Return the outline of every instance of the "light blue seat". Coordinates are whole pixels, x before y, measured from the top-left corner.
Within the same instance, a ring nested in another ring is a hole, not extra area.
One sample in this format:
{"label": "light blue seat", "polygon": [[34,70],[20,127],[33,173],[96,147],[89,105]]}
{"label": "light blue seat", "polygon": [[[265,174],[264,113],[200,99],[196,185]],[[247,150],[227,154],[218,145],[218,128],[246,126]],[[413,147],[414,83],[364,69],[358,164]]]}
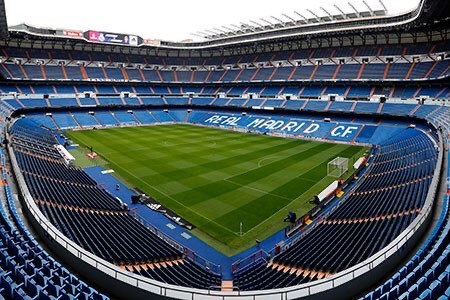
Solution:
{"label": "light blue seat", "polygon": [[408,292],[410,298],[413,299],[417,298],[418,294],[418,288],[417,284],[412,284],[414,285],[410,286],[407,292]]}
{"label": "light blue seat", "polygon": [[428,289],[425,290],[425,291],[420,294],[419,299],[426,300],[430,300],[432,299],[431,295],[431,291]]}

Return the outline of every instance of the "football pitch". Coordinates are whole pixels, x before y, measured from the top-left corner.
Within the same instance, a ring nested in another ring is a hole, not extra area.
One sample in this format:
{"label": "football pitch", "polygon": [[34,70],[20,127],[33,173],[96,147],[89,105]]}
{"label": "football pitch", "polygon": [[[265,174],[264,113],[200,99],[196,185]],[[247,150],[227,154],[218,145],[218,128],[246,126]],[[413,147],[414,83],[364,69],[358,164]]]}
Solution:
{"label": "football pitch", "polygon": [[[233,255],[253,245],[256,239],[263,240],[288,225],[283,220],[289,211],[296,211],[298,218],[314,207],[309,201],[336,178],[327,177],[327,163],[337,156],[349,158],[350,165],[367,151],[365,147],[281,138],[186,125],[159,125],[157,126],[118,128],[109,129],[65,132],[68,137],[83,147],[90,147],[106,161],[104,167],[113,169],[120,179],[130,187],[137,187],[196,226],[192,233],[226,255]],[[77,160],[82,165],[84,160]]]}

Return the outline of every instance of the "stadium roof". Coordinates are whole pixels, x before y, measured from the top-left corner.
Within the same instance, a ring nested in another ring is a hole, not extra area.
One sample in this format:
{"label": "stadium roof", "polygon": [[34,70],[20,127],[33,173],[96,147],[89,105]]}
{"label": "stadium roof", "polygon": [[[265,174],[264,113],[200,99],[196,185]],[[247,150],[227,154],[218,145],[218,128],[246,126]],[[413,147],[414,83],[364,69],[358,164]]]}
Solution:
{"label": "stadium roof", "polygon": [[[127,0],[125,6],[123,1],[96,1],[80,0],[76,2],[69,8],[61,1],[49,0],[33,1],[19,0],[5,0],[9,25],[16,25],[22,23],[30,24],[36,27],[45,28],[74,29],[82,31],[92,30],[133,34],[148,38],[162,40],[174,40],[179,41],[189,39],[196,40],[220,33],[232,31],[247,30],[260,30],[264,27],[274,27],[285,26],[298,22],[317,22],[317,19],[327,20],[356,17],[364,11],[366,16],[371,10],[376,13],[385,10],[379,0],[352,0],[350,6],[347,0],[319,0],[308,2],[303,1],[279,0],[275,6],[272,1],[249,1],[229,0],[221,6],[205,0],[177,1],[144,2],[139,0]],[[420,0],[384,0],[388,15],[397,14],[413,8],[418,4]],[[198,32],[208,33],[202,35]]]}

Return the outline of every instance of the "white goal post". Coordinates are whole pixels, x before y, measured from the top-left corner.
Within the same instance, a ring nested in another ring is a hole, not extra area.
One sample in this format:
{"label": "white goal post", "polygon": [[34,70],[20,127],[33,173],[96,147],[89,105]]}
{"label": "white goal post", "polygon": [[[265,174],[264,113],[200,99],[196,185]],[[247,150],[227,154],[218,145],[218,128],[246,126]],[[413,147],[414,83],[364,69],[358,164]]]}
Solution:
{"label": "white goal post", "polygon": [[329,162],[328,161],[327,168],[327,176],[337,178],[341,177],[344,173],[348,171],[349,159],[347,158],[341,157],[337,157]]}

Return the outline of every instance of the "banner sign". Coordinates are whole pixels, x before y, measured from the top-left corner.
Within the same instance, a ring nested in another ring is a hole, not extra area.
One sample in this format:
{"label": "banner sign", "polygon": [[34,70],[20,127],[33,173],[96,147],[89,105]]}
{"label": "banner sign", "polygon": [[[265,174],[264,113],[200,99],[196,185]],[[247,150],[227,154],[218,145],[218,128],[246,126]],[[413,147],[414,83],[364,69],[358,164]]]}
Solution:
{"label": "banner sign", "polygon": [[289,134],[294,135],[300,135],[308,137],[325,138],[332,140],[350,141],[354,139],[361,129],[362,125],[358,124],[352,124],[329,122],[305,120],[292,118],[278,117],[249,116],[222,114],[208,114],[203,121],[199,122],[206,125],[211,125],[221,127],[232,127],[245,128],[245,130],[265,132]]}
{"label": "banner sign", "polygon": [[120,34],[116,33],[104,32],[90,30],[90,31],[85,32],[84,36],[88,41],[98,43],[107,43],[125,45],[136,46],[142,43],[142,38],[135,35]]}
{"label": "banner sign", "polygon": [[145,39],[143,40],[144,44],[144,45],[159,46],[161,45],[161,41],[160,40],[152,39]]}
{"label": "banner sign", "polygon": [[82,31],[68,30],[62,30],[62,35],[63,35],[67,37],[73,38],[82,39],[83,37],[84,36]]}

